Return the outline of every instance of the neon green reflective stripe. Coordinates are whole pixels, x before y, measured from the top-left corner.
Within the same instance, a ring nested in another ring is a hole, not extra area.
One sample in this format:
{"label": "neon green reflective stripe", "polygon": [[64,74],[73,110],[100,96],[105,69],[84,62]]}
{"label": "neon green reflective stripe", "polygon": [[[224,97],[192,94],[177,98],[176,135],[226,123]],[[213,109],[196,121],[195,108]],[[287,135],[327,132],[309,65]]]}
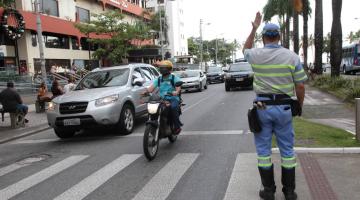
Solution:
{"label": "neon green reflective stripe", "polygon": [[300,81],[306,80],[308,78],[306,74],[304,76],[300,78],[296,78],[295,81],[299,82]]}
{"label": "neon green reflective stripe", "polygon": [[259,73],[255,72],[255,76],[264,77],[289,77],[287,76],[291,77],[292,77],[292,76],[291,72],[285,73]]}
{"label": "neon green reflective stripe", "polygon": [[270,167],[272,166],[271,157],[269,156],[267,157],[258,157],[258,166],[261,167]]}
{"label": "neon green reflective stripe", "polygon": [[289,65],[252,65],[253,68],[262,69],[274,69],[278,68],[279,69],[289,69],[289,68],[294,71],[295,70],[295,66]]}
{"label": "neon green reflective stripe", "polygon": [[278,89],[293,88],[294,86],[294,84],[292,83],[290,84],[283,84],[279,85],[281,84],[277,85],[273,85],[271,86]]}
{"label": "neon green reflective stripe", "polygon": [[304,70],[305,69],[301,69],[300,71],[293,73],[296,75],[300,74],[305,73]]}
{"label": "neon green reflective stripe", "polygon": [[287,168],[293,168],[297,166],[296,158],[294,157],[291,157],[287,158],[281,158],[281,166]]}

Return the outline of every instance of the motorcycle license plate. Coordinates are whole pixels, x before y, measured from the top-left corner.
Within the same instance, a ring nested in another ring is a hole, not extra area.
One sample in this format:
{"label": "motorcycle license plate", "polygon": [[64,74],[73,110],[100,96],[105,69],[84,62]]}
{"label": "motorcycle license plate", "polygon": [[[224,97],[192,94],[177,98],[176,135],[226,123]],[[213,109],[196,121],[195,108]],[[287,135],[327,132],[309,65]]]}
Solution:
{"label": "motorcycle license plate", "polygon": [[65,119],[63,122],[65,127],[66,126],[76,126],[81,124],[80,118],[76,118],[72,119]]}
{"label": "motorcycle license plate", "polygon": [[244,80],[244,78],[236,78],[236,82],[237,80],[239,82]]}

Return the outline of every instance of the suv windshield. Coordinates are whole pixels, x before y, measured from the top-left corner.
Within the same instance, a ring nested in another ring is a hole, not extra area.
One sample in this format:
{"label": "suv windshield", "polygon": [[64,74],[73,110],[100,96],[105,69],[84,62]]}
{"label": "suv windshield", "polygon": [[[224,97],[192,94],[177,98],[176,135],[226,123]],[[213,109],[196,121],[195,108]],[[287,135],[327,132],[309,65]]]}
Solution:
{"label": "suv windshield", "polygon": [[108,70],[102,71],[92,72],[85,77],[81,81],[78,85],[76,89],[77,90],[87,89],[98,88],[108,87],[121,86],[126,85],[129,75],[129,69],[127,68],[125,69]]}
{"label": "suv windshield", "polygon": [[242,63],[240,64],[234,64],[230,66],[229,71],[230,72],[252,72],[252,69],[250,64],[246,63]]}
{"label": "suv windshield", "polygon": [[199,76],[199,72],[195,71],[177,71],[179,72],[174,72],[175,74],[176,75],[180,77],[180,78],[184,78],[197,77]]}
{"label": "suv windshield", "polygon": [[221,68],[215,67],[210,67],[208,70],[209,73],[221,73],[222,72]]}

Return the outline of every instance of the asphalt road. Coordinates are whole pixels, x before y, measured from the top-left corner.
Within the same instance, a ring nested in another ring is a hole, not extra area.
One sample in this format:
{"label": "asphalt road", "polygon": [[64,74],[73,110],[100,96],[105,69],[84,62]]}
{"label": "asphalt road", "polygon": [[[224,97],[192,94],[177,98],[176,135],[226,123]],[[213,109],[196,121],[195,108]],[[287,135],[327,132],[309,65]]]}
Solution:
{"label": "asphalt road", "polygon": [[[259,179],[257,172],[255,150],[253,143],[253,136],[248,130],[246,114],[254,95],[253,91],[244,90],[225,92],[224,84],[215,84],[200,93],[187,93],[182,95],[186,104],[182,118],[184,124],[183,131],[175,144],[171,144],[166,140],[161,141],[159,152],[156,159],[149,163],[142,153],[142,135],[144,128],[145,118],[138,119],[134,133],[128,136],[116,136],[103,130],[81,133],[69,140],[61,140],[56,137],[52,130],[47,131],[6,144],[0,145],[0,199],[20,199],[24,200],[63,199],[119,199],[123,200],[138,199],[158,200],[162,199],[181,200],[258,199]],[[304,194],[309,193],[300,189],[300,193]]]}

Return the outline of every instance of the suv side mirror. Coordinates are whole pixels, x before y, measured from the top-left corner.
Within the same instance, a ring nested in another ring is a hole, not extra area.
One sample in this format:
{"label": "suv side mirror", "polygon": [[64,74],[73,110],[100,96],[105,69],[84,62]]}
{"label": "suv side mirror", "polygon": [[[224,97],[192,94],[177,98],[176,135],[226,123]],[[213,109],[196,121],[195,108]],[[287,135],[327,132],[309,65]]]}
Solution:
{"label": "suv side mirror", "polygon": [[226,73],[229,71],[226,69],[224,70],[222,71]]}
{"label": "suv side mirror", "polygon": [[139,86],[139,87],[143,86],[144,80],[143,78],[135,78],[133,82],[134,87],[135,86]]}
{"label": "suv side mirror", "polygon": [[176,83],[175,86],[176,87],[180,87],[184,84],[182,83],[184,82],[180,81]]}

